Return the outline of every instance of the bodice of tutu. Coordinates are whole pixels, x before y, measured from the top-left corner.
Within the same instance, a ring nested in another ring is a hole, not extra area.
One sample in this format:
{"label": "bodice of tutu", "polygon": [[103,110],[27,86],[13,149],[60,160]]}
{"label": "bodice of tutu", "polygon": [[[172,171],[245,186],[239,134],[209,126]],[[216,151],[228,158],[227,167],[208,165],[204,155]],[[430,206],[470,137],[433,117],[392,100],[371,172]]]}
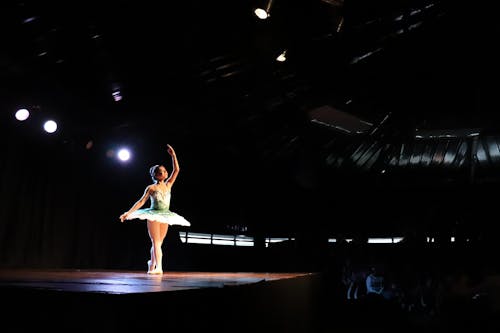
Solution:
{"label": "bodice of tutu", "polygon": [[168,190],[164,192],[163,192],[159,190],[154,190],[150,196],[151,200],[151,208],[157,210],[168,210],[170,205],[171,194]]}
{"label": "bodice of tutu", "polygon": [[188,221],[182,216],[174,212],[170,211],[170,203],[171,195],[170,191],[161,191],[157,189],[152,191],[150,195],[151,206],[148,208],[138,209],[128,215],[127,219],[138,219],[142,220],[155,221],[161,223],[166,223],[172,225],[191,226],[190,222]]}

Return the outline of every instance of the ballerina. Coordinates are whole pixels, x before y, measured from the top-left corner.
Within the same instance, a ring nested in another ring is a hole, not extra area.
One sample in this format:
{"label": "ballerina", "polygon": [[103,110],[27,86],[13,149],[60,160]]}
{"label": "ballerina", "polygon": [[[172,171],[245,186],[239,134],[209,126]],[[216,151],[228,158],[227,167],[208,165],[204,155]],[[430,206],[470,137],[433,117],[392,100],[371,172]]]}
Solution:
{"label": "ballerina", "polygon": [[[162,245],[168,231],[169,225],[173,225],[190,226],[191,224],[182,216],[170,210],[171,190],[180,170],[179,165],[174,149],[169,145],[167,145],[167,151],[172,158],[173,170],[170,177],[164,165],[154,165],[149,170],[153,183],[147,186],[141,198],[126,212],[119,217],[122,223],[126,220],[137,219],[146,220],[148,233],[151,240],[150,259],[147,263],[147,274],[163,274],[162,263]],[[140,209],[149,198],[152,205],[148,208]]]}

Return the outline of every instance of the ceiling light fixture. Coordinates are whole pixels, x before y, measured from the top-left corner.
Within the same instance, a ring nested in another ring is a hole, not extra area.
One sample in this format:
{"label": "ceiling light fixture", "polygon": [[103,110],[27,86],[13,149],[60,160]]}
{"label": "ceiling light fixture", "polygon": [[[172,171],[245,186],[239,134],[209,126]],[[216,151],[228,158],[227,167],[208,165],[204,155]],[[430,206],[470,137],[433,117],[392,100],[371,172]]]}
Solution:
{"label": "ceiling light fixture", "polygon": [[255,15],[260,19],[264,20],[270,17],[270,12],[273,2],[273,0],[267,0],[267,3],[264,8],[259,7],[254,10]]}

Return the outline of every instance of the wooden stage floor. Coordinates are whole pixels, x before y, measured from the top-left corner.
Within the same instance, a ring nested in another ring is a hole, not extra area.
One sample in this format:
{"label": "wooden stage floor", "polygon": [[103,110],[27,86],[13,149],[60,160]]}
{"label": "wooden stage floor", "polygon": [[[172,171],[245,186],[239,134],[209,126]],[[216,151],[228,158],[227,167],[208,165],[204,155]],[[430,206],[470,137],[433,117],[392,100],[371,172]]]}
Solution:
{"label": "wooden stage floor", "polygon": [[137,271],[101,270],[46,270],[24,269],[0,269],[0,287],[13,287],[42,289],[55,291],[121,294],[178,291],[182,290],[208,288],[219,288],[295,278],[311,275],[313,273],[266,273],[244,272],[165,272],[161,275],[153,275]]}
{"label": "wooden stage floor", "polygon": [[3,311],[0,322],[0,331],[30,332],[47,330],[51,332],[133,332],[144,331],[197,332],[214,328],[219,332],[313,332],[316,324],[315,298],[317,294],[316,273],[267,273],[245,272],[166,272],[162,275],[150,275],[141,271],[97,270],[0,269],[0,294],[4,304],[8,304]]}

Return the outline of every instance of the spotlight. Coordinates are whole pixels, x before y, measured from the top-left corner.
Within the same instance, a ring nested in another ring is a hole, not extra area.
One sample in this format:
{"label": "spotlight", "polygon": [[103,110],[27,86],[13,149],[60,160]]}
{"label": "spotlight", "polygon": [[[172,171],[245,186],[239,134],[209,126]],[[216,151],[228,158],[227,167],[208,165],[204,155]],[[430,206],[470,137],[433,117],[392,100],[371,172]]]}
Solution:
{"label": "spotlight", "polygon": [[256,8],[254,11],[254,13],[258,18],[263,20],[268,18],[269,16],[270,18],[270,11],[272,6],[273,0],[267,0],[267,5],[266,3],[265,8]]}
{"label": "spotlight", "polygon": [[94,145],[93,140],[90,140],[86,143],[85,148],[88,150],[90,150],[93,146]]}
{"label": "spotlight", "polygon": [[56,122],[52,120],[49,120],[45,122],[43,128],[44,126],[44,130],[48,133],[54,133],[57,129],[57,124]]}
{"label": "spotlight", "polygon": [[121,90],[121,85],[118,83],[113,83],[111,89],[112,87],[112,96],[114,101],[117,102],[121,101],[123,97]]}
{"label": "spotlight", "polygon": [[26,120],[29,116],[30,114],[28,110],[26,109],[19,109],[15,114],[16,119],[20,121],[22,121]]}
{"label": "spotlight", "polygon": [[115,153],[113,149],[108,149],[106,152],[106,156],[109,158],[113,158],[115,155]]}
{"label": "spotlight", "polygon": [[119,91],[114,91],[112,94],[114,101],[117,102],[122,100],[122,96],[120,91],[118,90]]}
{"label": "spotlight", "polygon": [[278,62],[282,62],[286,61],[286,53],[287,51],[286,50],[282,52],[276,59]]}
{"label": "spotlight", "polygon": [[117,155],[119,159],[119,160],[124,162],[129,160],[130,158],[130,151],[127,149],[123,148],[119,150]]}

